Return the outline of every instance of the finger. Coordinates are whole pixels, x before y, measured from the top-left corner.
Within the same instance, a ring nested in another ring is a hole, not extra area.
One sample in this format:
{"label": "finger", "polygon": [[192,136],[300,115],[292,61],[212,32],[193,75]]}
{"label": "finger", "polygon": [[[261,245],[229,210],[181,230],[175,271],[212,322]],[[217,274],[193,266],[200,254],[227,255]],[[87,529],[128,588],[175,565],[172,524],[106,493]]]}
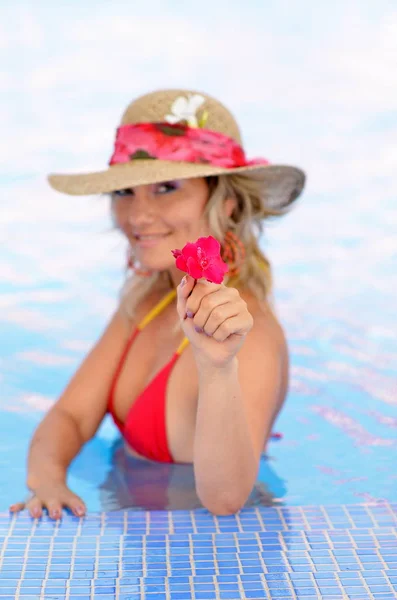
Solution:
{"label": "finger", "polygon": [[[189,299],[187,303],[187,311],[192,311],[195,325],[199,327],[203,328],[213,310],[219,306],[227,304],[232,304],[237,307],[240,304],[236,300],[233,290],[235,288],[217,287],[219,288],[201,297],[196,311],[193,307],[197,298]],[[234,314],[237,314],[239,308],[236,308]],[[193,309],[189,309],[191,305]]]}
{"label": "finger", "polygon": [[[204,281],[199,281],[196,285],[186,302],[186,314],[188,318],[192,318],[199,310],[204,300],[208,301],[208,298],[214,295],[214,294],[223,292],[228,298],[229,290],[222,284],[216,284]],[[212,304],[208,307],[213,307],[218,303],[213,297]],[[222,298],[222,296],[217,296],[218,300]]]}
{"label": "finger", "polygon": [[70,509],[76,516],[80,517],[86,515],[86,508],[85,504],[82,499],[73,493],[70,492],[65,495],[64,500],[64,506]]}
{"label": "finger", "polygon": [[194,318],[194,325],[200,329],[209,336],[213,336],[215,332],[221,325],[226,320],[239,315],[240,308],[238,304],[228,301],[224,303],[216,305],[209,313],[206,318],[205,311],[200,309],[196,316]]}
{"label": "finger", "polygon": [[60,519],[62,515],[62,506],[61,502],[57,499],[52,498],[45,502],[45,505],[49,515],[52,519],[56,520]]}
{"label": "finger", "polygon": [[230,336],[234,334],[237,335],[245,335],[249,329],[247,326],[246,319],[242,320],[240,316],[236,316],[227,319],[222,322],[212,335],[212,338],[219,342],[223,342]]}
{"label": "finger", "polygon": [[29,500],[26,504],[26,508],[29,512],[31,517],[34,518],[40,518],[42,515],[42,510],[43,504],[41,500],[41,499],[36,496],[35,496]]}
{"label": "finger", "polygon": [[186,274],[182,279],[177,289],[177,311],[180,318],[183,319],[185,318],[186,310],[186,303],[187,299],[191,293],[195,286],[196,280],[192,277]]}
{"label": "finger", "polygon": [[18,502],[11,505],[10,504],[9,511],[12,512],[19,512],[25,509],[25,502]]}

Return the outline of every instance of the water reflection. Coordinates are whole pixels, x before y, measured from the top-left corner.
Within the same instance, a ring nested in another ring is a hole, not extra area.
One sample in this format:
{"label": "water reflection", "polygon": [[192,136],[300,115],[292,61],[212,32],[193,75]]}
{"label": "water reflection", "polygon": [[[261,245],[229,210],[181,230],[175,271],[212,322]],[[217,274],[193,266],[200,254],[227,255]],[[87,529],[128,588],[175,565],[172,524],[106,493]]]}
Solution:
{"label": "water reflection", "polygon": [[[135,458],[126,452],[122,438],[115,441],[111,449],[111,467],[104,482],[99,486],[101,509],[107,511],[131,508],[138,510],[189,510],[203,507],[196,493],[193,466],[189,464],[175,464],[159,463]],[[286,492],[284,481],[280,479],[270,465],[267,458],[264,454],[261,459],[260,471],[257,482],[245,506],[273,506],[276,500],[278,505]]]}

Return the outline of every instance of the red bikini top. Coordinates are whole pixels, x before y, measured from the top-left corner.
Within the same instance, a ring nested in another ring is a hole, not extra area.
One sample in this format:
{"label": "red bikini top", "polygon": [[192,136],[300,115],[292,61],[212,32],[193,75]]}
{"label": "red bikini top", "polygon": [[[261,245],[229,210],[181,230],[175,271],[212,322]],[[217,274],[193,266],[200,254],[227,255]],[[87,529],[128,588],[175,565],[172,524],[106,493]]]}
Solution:
{"label": "red bikini top", "polygon": [[136,399],[128,412],[125,423],[120,422],[114,412],[114,390],[128,353],[135,339],[148,323],[158,315],[176,296],[176,290],[172,290],[146,315],[138,325],[128,341],[114,376],[110,391],[107,410],[111,415],[116,425],[127,442],[135,451],[153,461],[174,463],[173,459],[169,449],[167,438],[165,416],[167,383],[174,364],[189,342],[188,338],[184,338],[169,362],[158,372],[148,385]]}

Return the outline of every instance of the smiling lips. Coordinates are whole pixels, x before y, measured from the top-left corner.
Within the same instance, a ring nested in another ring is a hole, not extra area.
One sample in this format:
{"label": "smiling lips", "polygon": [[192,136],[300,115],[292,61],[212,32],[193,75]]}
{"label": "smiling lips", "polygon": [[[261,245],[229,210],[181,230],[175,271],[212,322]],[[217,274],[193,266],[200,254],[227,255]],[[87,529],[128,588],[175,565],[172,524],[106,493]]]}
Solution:
{"label": "smiling lips", "polygon": [[156,245],[157,242],[170,234],[167,233],[165,234],[161,234],[139,235],[134,235],[136,242],[139,247],[150,247]]}

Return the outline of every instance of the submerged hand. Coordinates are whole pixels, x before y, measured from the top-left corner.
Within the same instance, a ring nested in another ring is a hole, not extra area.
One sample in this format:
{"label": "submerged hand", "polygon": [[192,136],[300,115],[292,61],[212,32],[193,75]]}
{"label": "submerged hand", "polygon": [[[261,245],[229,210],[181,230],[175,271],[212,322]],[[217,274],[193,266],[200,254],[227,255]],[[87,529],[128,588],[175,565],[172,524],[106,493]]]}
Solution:
{"label": "submerged hand", "polygon": [[185,335],[189,339],[197,360],[201,363],[219,367],[227,365],[235,356],[242,345],[247,334],[253,326],[253,318],[239,292],[236,288],[227,287],[223,284],[216,284],[201,280],[196,280],[187,274],[182,280],[177,289],[178,294],[177,309]]}
{"label": "submerged hand", "polygon": [[85,515],[86,509],[84,502],[68,488],[66,484],[62,482],[49,482],[39,484],[32,489],[31,497],[23,502],[19,502],[10,506],[10,512],[19,512],[27,508],[32,518],[41,518],[43,508],[47,508],[50,518],[55,519],[61,518],[62,514],[62,507],[69,508],[75,515],[80,517]]}

